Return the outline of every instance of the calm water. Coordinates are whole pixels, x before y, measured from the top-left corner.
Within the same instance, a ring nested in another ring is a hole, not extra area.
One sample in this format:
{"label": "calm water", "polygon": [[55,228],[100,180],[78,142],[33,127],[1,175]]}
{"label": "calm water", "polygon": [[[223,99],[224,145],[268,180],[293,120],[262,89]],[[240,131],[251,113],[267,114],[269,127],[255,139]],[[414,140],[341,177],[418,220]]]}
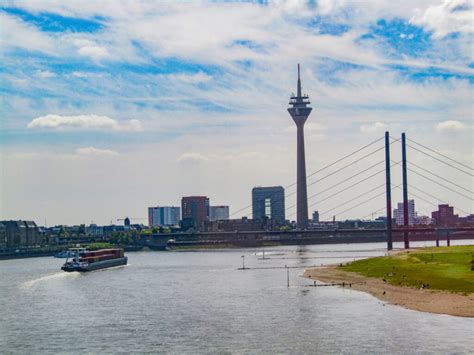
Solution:
{"label": "calm water", "polygon": [[285,269],[254,270],[239,271],[243,254],[247,267],[290,266],[306,266],[348,261],[352,258],[384,254],[383,244],[368,244],[265,248],[266,260],[257,260],[262,249],[228,250],[192,252],[151,252],[129,253],[129,266],[81,274],[60,272],[61,259],[47,258],[0,261],[0,351],[33,353],[44,352],[162,352],[260,352],[325,353],[331,352],[354,353],[429,353],[469,353],[474,347],[474,319],[422,313],[385,304],[365,293],[332,287],[307,287],[312,282],[302,278],[303,268],[290,269],[290,288],[286,288],[287,278]]}

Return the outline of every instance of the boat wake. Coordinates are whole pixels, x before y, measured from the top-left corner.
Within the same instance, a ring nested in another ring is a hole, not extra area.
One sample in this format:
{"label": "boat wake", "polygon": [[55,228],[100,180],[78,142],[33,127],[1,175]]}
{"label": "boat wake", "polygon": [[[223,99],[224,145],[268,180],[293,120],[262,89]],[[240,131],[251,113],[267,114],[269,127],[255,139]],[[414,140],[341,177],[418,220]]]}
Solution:
{"label": "boat wake", "polygon": [[61,271],[62,272],[58,272],[40,277],[36,279],[30,280],[20,284],[20,288],[25,289],[29,289],[43,282],[48,281],[56,280],[66,278],[77,277],[81,275],[74,273],[65,273]]}

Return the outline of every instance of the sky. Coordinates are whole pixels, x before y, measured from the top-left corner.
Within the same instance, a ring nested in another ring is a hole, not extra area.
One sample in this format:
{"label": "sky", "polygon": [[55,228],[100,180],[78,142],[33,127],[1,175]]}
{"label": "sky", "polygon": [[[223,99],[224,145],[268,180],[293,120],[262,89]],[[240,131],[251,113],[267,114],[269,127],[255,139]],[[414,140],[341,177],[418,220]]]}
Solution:
{"label": "sky", "polygon": [[[382,147],[385,130],[391,134],[393,205],[401,201],[400,134],[405,132],[409,141],[409,192],[419,214],[430,215],[438,203],[450,203],[461,216],[473,212],[473,85],[474,81],[473,0],[350,1],[342,0],[288,1],[192,1],[188,2],[128,1],[2,1],[0,6],[0,219],[33,219],[40,225],[92,223],[109,224],[129,215],[134,223],[146,223],[147,206],[179,206],[183,195],[207,195],[212,205],[229,205],[232,219],[251,214],[251,189],[255,186],[286,186],[287,219],[295,219],[294,196],[296,173],[296,129],[287,111],[289,98],[296,89],[296,64],[301,63],[303,92],[309,95],[313,109],[305,128],[306,157],[310,211],[319,210],[322,219],[373,218],[384,214],[383,174],[367,177],[383,168],[383,149],[337,172],[347,164]],[[376,140],[373,145],[343,161],[312,175],[340,158]],[[366,169],[365,181],[349,188],[357,179],[343,181]],[[425,150],[414,141],[437,151],[455,162]],[[419,152],[416,148],[435,155],[450,166]]]}

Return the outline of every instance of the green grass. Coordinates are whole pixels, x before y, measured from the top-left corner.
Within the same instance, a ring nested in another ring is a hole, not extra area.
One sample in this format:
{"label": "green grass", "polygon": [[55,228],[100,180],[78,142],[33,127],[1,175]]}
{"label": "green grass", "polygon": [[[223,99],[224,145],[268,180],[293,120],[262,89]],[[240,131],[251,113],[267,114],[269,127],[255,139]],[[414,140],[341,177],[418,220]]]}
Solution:
{"label": "green grass", "polygon": [[396,255],[366,259],[355,261],[346,265],[340,266],[343,270],[358,273],[369,277],[380,278],[393,285],[400,285],[419,288],[424,287],[429,289],[440,290],[463,293],[465,294],[474,293],[474,271],[472,270],[474,255],[474,246],[455,246],[453,247],[440,247],[426,248],[415,251],[401,253]]}
{"label": "green grass", "polygon": [[92,243],[89,243],[83,246],[85,247],[89,250],[108,249],[107,248],[115,247],[112,244],[104,242],[96,242]]}

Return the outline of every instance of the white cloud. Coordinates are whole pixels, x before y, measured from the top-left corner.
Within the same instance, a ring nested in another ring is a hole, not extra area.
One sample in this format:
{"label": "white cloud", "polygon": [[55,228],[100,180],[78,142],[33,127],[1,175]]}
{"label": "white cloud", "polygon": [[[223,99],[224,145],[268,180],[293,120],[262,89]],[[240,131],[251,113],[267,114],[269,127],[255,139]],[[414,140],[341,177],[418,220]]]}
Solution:
{"label": "white cloud", "polygon": [[91,58],[92,60],[99,61],[106,58],[110,56],[108,50],[104,47],[94,45],[92,46],[84,46],[78,49],[78,53],[83,56],[85,56]]}
{"label": "white cloud", "polygon": [[56,130],[69,129],[92,130],[102,130],[125,131],[142,131],[141,121],[134,119],[130,120],[123,123],[106,116],[93,115],[62,116],[58,115],[50,114],[49,115],[38,117],[32,120],[27,126],[27,128],[34,129],[51,129]]}
{"label": "white cloud", "polygon": [[56,76],[56,74],[48,70],[38,70],[36,74],[38,77],[43,78],[51,78]]}
{"label": "white cloud", "polygon": [[458,132],[466,130],[466,126],[461,122],[456,120],[449,120],[442,122],[438,123],[435,127],[436,132]]}
{"label": "white cloud", "polygon": [[388,126],[384,123],[380,122],[376,122],[374,123],[361,125],[360,130],[363,133],[372,133],[382,131],[386,129],[387,127]]}
{"label": "white cloud", "polygon": [[[452,60],[430,60],[425,58],[417,63],[406,60],[395,63],[387,61],[381,49],[365,46],[359,42],[360,37],[377,19],[399,17],[427,26],[435,26],[437,33],[455,30],[468,31],[469,10],[455,10],[469,1],[452,0],[438,6],[433,6],[430,0],[420,0],[398,3],[395,7],[392,1],[384,0],[373,2],[364,2],[363,6],[348,0],[322,0],[317,2],[317,6],[310,6],[304,1],[273,1],[266,5],[243,3],[172,3],[160,4],[152,2],[102,1],[96,4],[90,1],[87,5],[77,1],[50,1],[46,3],[34,1],[11,2],[11,6],[23,8],[28,11],[57,13],[66,16],[85,18],[96,16],[107,17],[107,26],[102,30],[86,36],[68,33],[42,34],[50,43],[61,43],[53,48],[68,56],[75,52],[82,57],[87,57],[98,63],[105,59],[140,63],[148,61],[150,57],[141,55],[145,51],[156,57],[171,57],[194,62],[224,66],[228,68],[235,68],[235,61],[248,60],[259,62],[262,67],[271,69],[274,76],[280,75],[277,63],[283,59],[294,62],[301,59],[300,53],[304,51],[307,61],[325,58],[379,68],[382,64],[393,64],[442,67],[449,66],[455,71],[464,67]],[[304,19],[324,16],[338,24],[348,24],[349,30],[341,36],[324,35],[296,23]],[[190,82],[206,80],[204,76],[192,78],[181,78]],[[236,41],[247,40],[255,46],[235,45]],[[436,16],[430,13],[444,13],[445,20],[433,20]],[[444,25],[431,25],[433,21],[441,21]],[[138,50],[132,43],[138,43],[142,50]],[[41,32],[30,26],[32,32]]]}
{"label": "white cloud", "polygon": [[474,31],[473,22],[473,0],[445,0],[441,4],[429,6],[425,11],[418,10],[416,15],[411,18],[410,22],[416,25],[421,25],[434,32],[434,38],[440,38],[452,33],[471,33]]}
{"label": "white cloud", "polygon": [[77,148],[75,151],[76,154],[83,156],[104,156],[102,155],[109,156],[117,156],[120,154],[119,153],[113,150],[96,148],[92,146],[87,147]]}
{"label": "white cloud", "polygon": [[[140,121],[119,121],[110,117],[140,117],[157,136],[153,146],[144,147],[148,142],[123,139],[115,145],[117,150],[130,152],[119,158],[134,168],[123,171],[123,164],[117,164],[113,150],[95,148],[103,145],[94,135],[80,135],[82,148],[64,148],[68,153],[37,154],[34,163],[11,159],[3,170],[10,174],[4,199],[20,216],[26,206],[40,214],[44,209],[37,203],[47,195],[58,202],[49,210],[59,222],[71,221],[85,211],[106,221],[110,220],[108,208],[90,208],[90,202],[78,195],[78,212],[69,215],[61,209],[61,199],[76,186],[76,191],[88,190],[95,197],[109,188],[128,188],[138,193],[125,203],[108,202],[117,215],[146,213],[146,203],[179,203],[178,197],[188,193],[200,193],[219,198],[236,208],[249,203],[251,187],[260,184],[284,184],[294,182],[294,169],[295,127],[286,110],[289,94],[295,89],[296,63],[302,61],[304,91],[310,95],[314,110],[306,126],[307,164],[309,173],[366,143],[366,135],[372,132],[376,135],[389,127],[392,135],[397,136],[403,128],[414,139],[422,139],[429,146],[441,146],[468,164],[473,159],[469,134],[450,135],[435,134],[434,124],[453,116],[468,127],[472,112],[472,85],[467,78],[456,76],[449,79],[438,77],[415,80],[393,67],[409,66],[408,73],[424,72],[427,67],[450,73],[472,74],[474,70],[469,67],[472,43],[466,36],[430,41],[430,49],[421,57],[392,60],[377,42],[367,46],[359,39],[379,19],[384,18],[389,23],[394,18],[422,20],[428,9],[440,0],[417,0],[394,3],[390,0],[356,2],[347,0],[321,0],[308,9],[303,1],[270,3],[264,6],[253,3],[164,3],[133,1],[103,1],[99,2],[53,1],[44,2],[23,0],[15,6],[38,13],[47,12],[81,18],[104,17],[104,28],[94,33],[42,32],[25,22],[15,20],[10,31],[1,38],[3,48],[16,47],[58,54],[64,63],[91,60],[97,64],[104,60],[138,63],[156,59],[165,62],[169,57],[185,65],[169,68],[177,73],[153,74],[148,71],[125,70],[114,76],[115,67],[95,66],[61,75],[61,80],[32,80],[26,64],[13,74],[5,73],[5,81],[17,89],[30,89],[54,94],[32,99],[27,96],[8,96],[5,102],[8,106],[4,127],[8,129],[28,124],[21,117],[36,118],[38,107],[44,112],[77,112],[77,102],[88,109],[78,112],[99,112],[103,115],[39,117],[29,123],[28,127],[55,130],[141,130]],[[349,26],[348,31],[340,36],[322,34],[316,29],[302,26],[317,15],[329,16],[322,20]],[[48,192],[38,190],[36,197],[17,198],[29,186],[34,186],[39,177]],[[192,74],[183,74],[178,71],[210,65],[212,76],[206,70]],[[232,112],[209,112],[207,103],[228,109]],[[69,164],[59,175],[55,169],[58,159]],[[432,20],[421,25],[439,35],[447,30],[430,28]],[[361,64],[353,69],[338,67],[339,62]],[[6,55],[5,59],[15,66],[18,57]],[[33,72],[39,68],[33,57],[31,61]],[[248,41],[248,45],[235,45],[238,40]],[[331,138],[321,144],[322,133]],[[115,179],[103,179],[105,171]],[[405,42],[414,35],[405,32]],[[249,149],[255,152],[242,153],[240,149]],[[187,174],[182,174],[184,163],[187,169]],[[160,196],[158,202],[149,196]],[[327,154],[314,154],[325,149]],[[156,184],[156,176],[160,176],[160,184]],[[356,217],[356,211],[346,217]]]}
{"label": "white cloud", "polygon": [[32,51],[40,51],[52,55],[56,54],[57,50],[54,45],[54,40],[34,27],[12,16],[6,15],[4,12],[0,12],[1,33],[0,40],[0,46],[4,52],[4,50],[9,47],[26,49]]}
{"label": "white cloud", "polygon": [[209,161],[209,158],[206,156],[202,154],[196,153],[183,153],[179,158],[178,156],[177,162],[182,163],[188,163],[188,162],[192,163],[196,163]]}
{"label": "white cloud", "polygon": [[82,56],[88,57],[94,61],[99,61],[110,57],[110,54],[106,47],[100,46],[94,41],[87,39],[80,38],[73,40],[73,44],[78,48],[77,53]]}

